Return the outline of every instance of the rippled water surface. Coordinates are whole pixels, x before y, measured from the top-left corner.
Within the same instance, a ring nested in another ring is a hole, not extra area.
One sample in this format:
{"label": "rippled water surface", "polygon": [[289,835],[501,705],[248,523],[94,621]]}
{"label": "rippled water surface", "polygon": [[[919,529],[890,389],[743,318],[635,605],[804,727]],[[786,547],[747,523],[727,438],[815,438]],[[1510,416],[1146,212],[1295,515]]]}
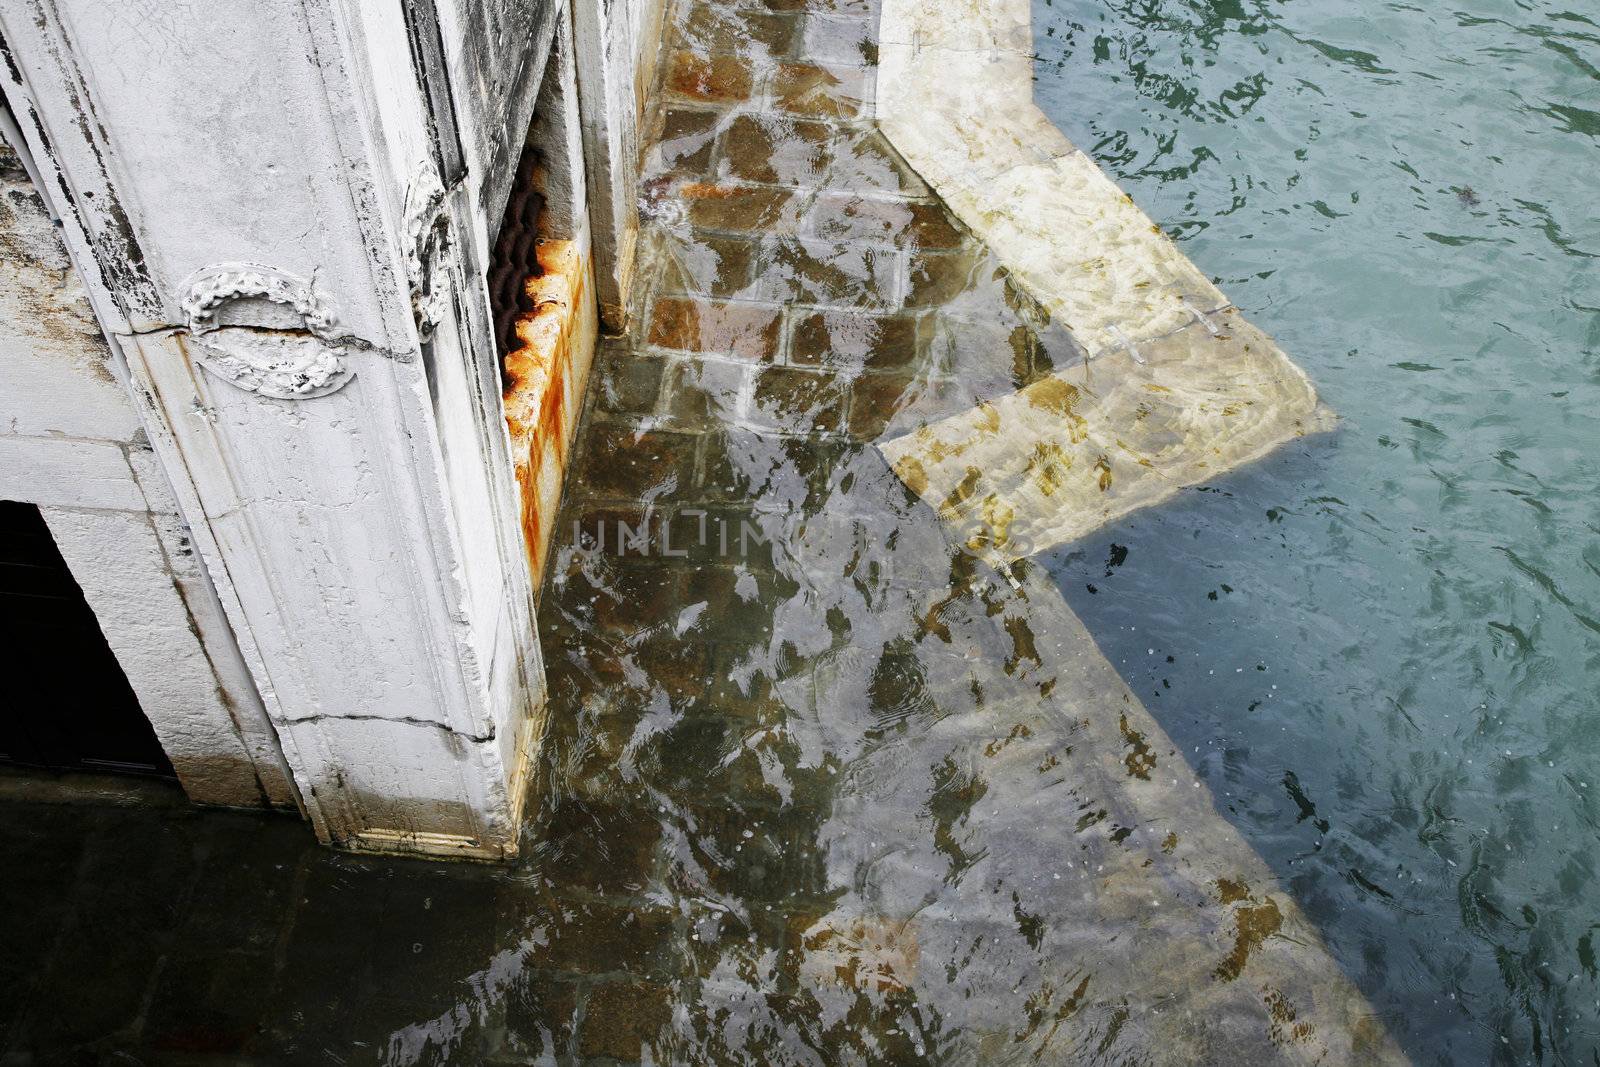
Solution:
{"label": "rippled water surface", "polygon": [[1475,0],[1443,6],[1348,0],[1284,3],[1039,1],[1034,5],[1038,101],[1311,376],[1344,423],[1338,432],[1155,509],[1046,561],[1073,607],[1255,846],[1321,926],[1341,961],[1415,1057],[1427,1061],[1590,1062],[1600,1047],[1600,997],[1594,941],[1600,918],[1596,839],[1600,799],[1600,224],[1595,194],[1600,152],[1600,12],[1585,4]]}

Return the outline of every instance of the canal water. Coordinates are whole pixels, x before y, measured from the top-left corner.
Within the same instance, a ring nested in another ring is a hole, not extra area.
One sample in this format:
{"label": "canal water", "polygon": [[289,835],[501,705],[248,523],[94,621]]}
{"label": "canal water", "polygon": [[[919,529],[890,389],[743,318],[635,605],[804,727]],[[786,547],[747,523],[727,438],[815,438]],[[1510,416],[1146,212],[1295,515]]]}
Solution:
{"label": "canal water", "polygon": [[1591,1062],[1600,1047],[1597,854],[1600,802],[1600,225],[1594,197],[1600,154],[1600,10],[1559,0],[1464,0],[1444,7],[1372,0],[1302,2],[1035,0],[1036,99],[1311,376],[1341,427],[1041,559],[1113,663],[1188,757],[1225,812],[1315,919],[1341,963],[1419,1062]]}

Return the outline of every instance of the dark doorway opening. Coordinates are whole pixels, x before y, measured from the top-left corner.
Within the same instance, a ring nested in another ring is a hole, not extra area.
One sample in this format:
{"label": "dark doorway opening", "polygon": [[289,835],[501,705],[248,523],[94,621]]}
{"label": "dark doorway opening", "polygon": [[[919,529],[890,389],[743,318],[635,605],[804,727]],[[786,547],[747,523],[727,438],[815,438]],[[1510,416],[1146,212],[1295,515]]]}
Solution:
{"label": "dark doorway opening", "polygon": [[108,771],[172,777],[174,773],[95,617],[61,555],[37,506],[0,500],[0,763],[73,771]]}

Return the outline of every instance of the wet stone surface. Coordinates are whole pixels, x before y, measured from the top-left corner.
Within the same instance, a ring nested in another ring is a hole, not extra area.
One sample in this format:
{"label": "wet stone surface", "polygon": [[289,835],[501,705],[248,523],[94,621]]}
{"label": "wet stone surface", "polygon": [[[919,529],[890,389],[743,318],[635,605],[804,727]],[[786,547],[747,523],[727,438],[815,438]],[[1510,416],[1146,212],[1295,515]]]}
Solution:
{"label": "wet stone surface", "polygon": [[1329,1032],[1355,1013],[1293,906],[1211,808],[1209,799],[1046,581],[1021,566],[1010,579],[982,564],[890,470],[873,443],[1026,386],[1078,357],[1074,346],[932,199],[871,125],[874,8],[858,0],[675,1],[645,182],[644,255],[632,337],[601,346],[541,609],[551,723],[533,782],[522,858],[509,870],[361,859],[318,850],[298,823],[221,814],[14,806],[3,812],[0,893],[0,1063],[789,1064],[1260,1062],[1368,1059],[1384,1051],[1379,1027]]}

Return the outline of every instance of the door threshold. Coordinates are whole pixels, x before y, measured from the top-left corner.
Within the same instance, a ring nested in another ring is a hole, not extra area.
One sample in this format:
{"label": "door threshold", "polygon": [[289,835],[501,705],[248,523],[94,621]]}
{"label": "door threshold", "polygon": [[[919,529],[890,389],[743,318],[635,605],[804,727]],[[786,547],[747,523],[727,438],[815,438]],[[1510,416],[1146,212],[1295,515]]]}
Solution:
{"label": "door threshold", "polygon": [[189,803],[180,785],[172,779],[79,771],[64,772],[33,768],[0,766],[0,802],[20,802],[54,804],[89,804],[134,807],[180,807]]}

